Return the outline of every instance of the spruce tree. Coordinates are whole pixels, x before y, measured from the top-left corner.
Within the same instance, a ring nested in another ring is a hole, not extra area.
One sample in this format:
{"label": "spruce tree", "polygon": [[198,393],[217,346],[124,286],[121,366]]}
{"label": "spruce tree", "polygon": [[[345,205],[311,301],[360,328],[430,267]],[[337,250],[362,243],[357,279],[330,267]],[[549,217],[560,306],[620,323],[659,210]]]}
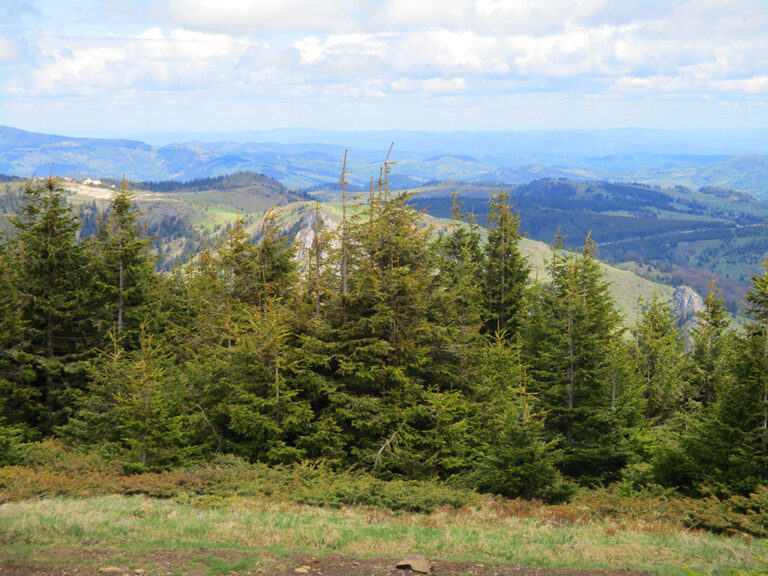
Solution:
{"label": "spruce tree", "polygon": [[510,337],[514,336],[520,328],[524,312],[525,290],[530,270],[527,261],[520,252],[519,243],[522,237],[518,215],[512,211],[509,194],[503,190],[491,196],[490,209],[487,217],[489,225],[488,238],[485,250],[486,282],[486,299],[488,315],[486,322],[486,333],[491,334],[501,330]]}
{"label": "spruce tree", "polygon": [[73,211],[65,202],[65,190],[52,177],[41,186],[27,185],[24,190],[26,201],[12,220],[16,234],[7,248],[8,265],[15,269],[14,280],[18,301],[20,334],[16,357],[22,368],[22,376],[13,382],[14,395],[23,399],[25,405],[13,409],[22,412],[27,423],[44,434],[50,434],[55,426],[65,423],[74,392],[83,387],[86,378],[83,363],[95,342],[95,329],[90,315],[96,301],[90,282],[90,256],[77,238],[79,223]]}
{"label": "spruce tree", "polygon": [[483,440],[477,470],[474,475],[477,488],[509,497],[560,499],[568,494],[560,479],[556,466],[559,455],[555,440],[546,440],[545,417],[535,396],[528,391],[526,367],[522,363],[519,349],[508,341],[504,334],[498,333],[489,338],[479,360],[479,364],[482,380],[477,392],[480,408],[481,421],[477,423],[480,427]]}
{"label": "spruce tree", "polygon": [[191,398],[205,425],[210,449],[230,451],[252,459],[275,463],[293,462],[309,455],[301,444],[313,431],[313,412],[303,390],[297,387],[294,375],[297,360],[294,353],[296,317],[303,309],[299,298],[294,246],[279,232],[276,213],[267,212],[258,242],[253,242],[241,219],[237,219],[219,245],[204,252],[187,275],[190,315],[185,348],[184,368],[191,385]]}
{"label": "spruce tree", "polygon": [[3,454],[9,455],[13,444],[20,440],[23,432],[26,437],[35,437],[37,431],[27,426],[33,418],[28,411],[32,405],[30,396],[34,395],[34,390],[24,384],[23,357],[19,358],[19,353],[24,347],[18,292],[16,289],[15,274],[4,252],[3,248],[0,244],[0,463],[3,459]]}
{"label": "spruce tree", "polygon": [[539,396],[547,413],[546,425],[551,439],[560,438],[564,454],[560,466],[561,472],[584,483],[608,482],[615,478],[628,459],[626,422],[621,420],[622,410],[617,410],[614,384],[617,367],[622,358],[613,351],[622,337],[622,323],[600,265],[595,256],[594,242],[587,236],[582,255],[563,254],[558,245],[548,263],[550,282],[534,290],[526,333],[526,358],[531,367],[532,387]]}
{"label": "spruce tree", "polygon": [[199,416],[190,404],[187,391],[180,373],[173,364],[173,359],[169,352],[149,334],[140,329],[137,350],[126,351],[114,334],[110,347],[91,363],[87,393],[80,396],[77,412],[64,430],[71,438],[87,444],[98,443],[116,446],[123,450],[123,457],[128,470],[142,471],[147,468],[161,468],[185,463],[189,457],[199,451],[197,430],[202,424]]}
{"label": "spruce tree", "polygon": [[669,306],[660,300],[658,294],[654,293],[651,301],[643,306],[641,316],[633,331],[635,350],[636,365],[643,382],[647,421],[654,425],[669,423],[675,415],[683,409],[690,397],[689,373],[690,369],[681,334],[677,328]]}
{"label": "spruce tree", "polygon": [[692,383],[694,399],[704,408],[715,401],[718,393],[724,384],[727,368],[727,362],[733,336],[729,328],[729,320],[721,297],[713,279],[710,285],[709,292],[704,302],[704,310],[697,312],[696,317],[697,321],[694,329],[691,334],[693,342],[692,353],[692,359],[694,370]]}
{"label": "spruce tree", "polygon": [[142,323],[151,321],[150,307],[153,294],[158,278],[154,270],[154,259],[150,251],[151,238],[140,238],[143,231],[138,222],[138,212],[135,208],[132,196],[124,180],[120,191],[115,193],[110,202],[108,213],[100,224],[95,245],[96,255],[97,280],[96,287],[102,300],[100,315],[102,333],[113,332],[122,339],[122,345],[130,350],[138,345],[138,333]]}
{"label": "spruce tree", "polygon": [[737,336],[729,364],[729,378],[722,382],[715,401],[708,414],[702,434],[707,444],[706,448],[690,454],[697,460],[707,482],[737,493],[746,494],[752,491],[759,485],[768,482],[768,258],[763,264],[765,271],[761,276],[752,276],[752,286],[746,296],[746,309],[749,320],[745,327],[744,333]]}
{"label": "spruce tree", "polygon": [[443,362],[448,367],[453,367],[459,370],[452,378],[453,384],[459,388],[475,378],[470,375],[474,358],[482,347],[485,339],[480,334],[486,315],[484,300],[484,255],[479,227],[471,217],[465,222],[466,217],[460,213],[460,204],[454,198],[454,207],[451,226],[437,243],[439,272],[438,279],[439,289],[436,293],[436,304],[442,308],[440,315],[446,331],[444,338],[448,345],[438,352],[437,360]]}
{"label": "spruce tree", "polygon": [[464,449],[462,423],[467,413],[456,380],[461,355],[450,349],[444,315],[445,303],[438,273],[438,255],[431,231],[421,224],[421,215],[408,205],[409,194],[389,195],[383,181],[381,186],[371,193],[368,205],[356,210],[346,229],[347,243],[344,253],[348,263],[347,294],[341,288],[327,309],[330,329],[324,337],[326,362],[314,368],[332,392],[320,417],[332,420],[342,432],[341,440],[347,451],[347,463],[360,462],[381,475],[422,476],[440,471],[440,463],[450,461],[451,468],[460,464],[451,457]]}

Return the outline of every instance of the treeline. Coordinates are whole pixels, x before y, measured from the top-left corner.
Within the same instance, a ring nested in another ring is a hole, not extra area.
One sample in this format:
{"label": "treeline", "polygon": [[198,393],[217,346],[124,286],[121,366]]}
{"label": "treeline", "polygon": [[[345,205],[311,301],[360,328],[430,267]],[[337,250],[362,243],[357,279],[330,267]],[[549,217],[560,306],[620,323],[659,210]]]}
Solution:
{"label": "treeline", "polygon": [[3,461],[13,462],[15,445],[54,435],[120,457],[129,472],[177,466],[223,452],[270,464],[312,461],[329,467],[366,469],[382,478],[449,478],[484,491],[557,500],[566,499],[576,486],[622,483],[629,489],[668,485],[690,494],[746,494],[765,482],[768,471],[768,272],[754,279],[747,300],[750,320],[742,332],[731,332],[717,289],[713,285],[687,348],[666,304],[653,297],[632,329],[625,328],[588,236],[580,254],[556,249],[547,266],[547,277],[530,280],[529,265],[519,250],[520,224],[506,193],[498,192],[490,201],[487,236],[454,209],[454,225],[439,238],[425,226],[405,194],[391,195],[384,185],[372,190],[365,204],[346,208],[340,226],[331,226],[315,211],[311,243],[299,247],[279,231],[276,213],[269,213],[256,243],[238,220],[217,245],[201,252],[196,260],[163,275],[156,272],[148,239],[143,238],[129,191],[117,193],[92,238],[77,241],[79,223],[55,180],[25,188],[26,201],[13,219],[14,236],[0,247],[0,445]]}
{"label": "treeline", "polygon": [[[167,180],[163,181],[142,181],[135,184],[137,189],[163,193],[180,192],[197,192],[215,190],[228,190],[257,185],[267,185],[283,193],[287,193],[288,189],[278,181],[263,174],[250,171],[243,171],[232,174],[212,177],[196,178],[186,181]],[[119,181],[105,178],[104,183],[120,185]]]}

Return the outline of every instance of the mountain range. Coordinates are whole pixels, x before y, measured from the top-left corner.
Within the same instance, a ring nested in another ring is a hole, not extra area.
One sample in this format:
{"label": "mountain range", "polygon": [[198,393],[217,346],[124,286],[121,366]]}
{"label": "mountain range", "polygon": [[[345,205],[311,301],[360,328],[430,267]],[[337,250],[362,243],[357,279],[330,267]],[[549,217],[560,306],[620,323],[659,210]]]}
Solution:
{"label": "mountain range", "polygon": [[[757,153],[765,149],[752,141],[718,146],[710,138],[694,144],[673,133],[615,131],[532,133],[461,133],[284,131],[240,134],[243,139],[273,138],[273,142],[243,142],[203,139],[178,143],[148,143],[137,140],[77,138],[39,134],[0,126],[0,172],[25,177],[54,175],[81,180],[86,177],[102,179],[102,188],[73,190],[73,201],[82,204],[85,234],[95,227],[98,201],[125,175],[140,204],[165,266],[194,251],[241,213],[256,228],[261,213],[275,205],[293,215],[305,212],[310,200],[321,200],[330,211],[341,198],[339,174],[347,150],[347,191],[352,195],[365,192],[379,180],[389,140],[399,139],[390,156],[389,188],[414,192],[413,205],[438,219],[451,217],[455,193],[464,211],[483,222],[491,195],[504,188],[520,214],[521,228],[531,240],[550,243],[557,237],[568,247],[578,248],[588,234],[598,243],[601,258],[624,270],[667,285],[686,284],[705,294],[714,275],[732,312],[738,312],[751,275],[759,273],[768,250],[768,204],[759,198],[768,198],[768,156]],[[0,229],[20,201],[20,180],[0,176],[7,193],[0,198]]]}
{"label": "mountain range", "polygon": [[437,180],[523,184],[542,178],[636,182],[652,185],[697,187],[714,186],[729,188],[768,198],[768,144],[751,133],[727,138],[717,133],[685,133],[633,129],[592,131],[494,132],[424,132],[390,131],[369,132],[297,130],[249,132],[235,134],[181,135],[199,137],[185,141],[163,142],[174,135],[154,136],[155,144],[135,139],[95,139],[39,134],[0,125],[0,173],[28,177],[52,174],[80,179],[126,176],[134,181],[195,179],[251,171],[275,178],[291,189],[323,188],[338,181],[345,150],[349,149],[349,183],[364,187],[379,176],[378,170],[393,142],[392,160],[398,161],[397,179],[390,183],[395,188],[413,188]]}

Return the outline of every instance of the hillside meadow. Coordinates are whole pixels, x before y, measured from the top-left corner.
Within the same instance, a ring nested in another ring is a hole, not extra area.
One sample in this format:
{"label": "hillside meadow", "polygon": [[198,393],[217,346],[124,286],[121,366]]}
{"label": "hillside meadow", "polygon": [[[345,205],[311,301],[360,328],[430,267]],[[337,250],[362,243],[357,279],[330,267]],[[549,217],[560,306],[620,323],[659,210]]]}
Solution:
{"label": "hillside meadow", "polygon": [[483,495],[445,483],[406,481],[383,482],[360,472],[335,473],[316,466],[270,468],[229,457],[184,469],[127,475],[118,463],[91,452],[75,451],[51,441],[28,448],[24,465],[0,467],[0,569],[13,573],[103,573],[105,568],[166,574],[289,573],[312,559],[321,564],[340,558],[369,563],[421,553],[440,567],[435,573],[452,573],[455,563],[467,571],[466,562],[498,573],[516,566],[544,569],[627,570],[680,575],[683,568],[722,573],[727,569],[761,569],[759,557],[768,550],[756,533],[764,534],[755,522],[754,511],[744,511],[744,502],[727,505],[660,494],[623,494],[619,491],[584,490],[570,504],[551,504]]}

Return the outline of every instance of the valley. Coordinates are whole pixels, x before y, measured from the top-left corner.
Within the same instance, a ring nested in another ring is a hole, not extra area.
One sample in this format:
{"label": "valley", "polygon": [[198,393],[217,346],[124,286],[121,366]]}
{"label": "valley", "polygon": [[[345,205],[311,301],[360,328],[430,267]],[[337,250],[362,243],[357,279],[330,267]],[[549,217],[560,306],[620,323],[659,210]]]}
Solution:
{"label": "valley", "polygon": [[[328,559],[330,553],[384,575],[400,524],[447,525],[461,540],[479,538],[483,545],[452,548],[437,529],[417,545],[443,571],[470,569],[479,574],[537,564],[544,569],[625,569],[666,573],[682,564],[707,571],[730,565],[754,568],[752,537],[766,534],[762,459],[753,458],[760,421],[740,420],[739,436],[721,432],[741,405],[755,415],[756,394],[744,396],[738,378],[760,364],[763,336],[754,312],[766,278],[758,275],[764,253],[768,204],[735,190],[550,178],[519,184],[439,180],[400,189],[412,176],[391,174],[393,162],[384,164],[374,185],[294,187],[252,170],[190,179],[132,181],[95,174],[86,179],[2,177],[0,184],[0,283],[0,390],[4,416],[0,420],[0,524],[13,525],[0,548],[0,567],[13,573],[52,572],[54,555],[83,574],[151,570],[175,561],[191,574],[213,569],[243,574],[259,563],[239,546],[257,547],[272,573],[282,561],[347,574]],[[137,517],[173,514],[185,524],[135,522],[143,534],[150,529],[160,557],[121,537],[109,522],[122,510]],[[61,522],[38,511],[37,497],[52,496],[71,530],[38,532],[34,525]],[[296,527],[316,515],[341,527],[333,542]],[[508,525],[525,532],[526,548],[514,552],[495,526],[497,510]],[[244,539],[255,521],[275,532],[286,521],[285,542]],[[298,539],[320,562],[286,553]],[[69,554],[82,538],[96,539],[90,555]],[[377,527],[360,540],[348,532],[357,524]],[[91,522],[92,508],[107,510],[100,524]],[[240,506],[258,512],[239,516],[241,523],[230,520]],[[197,545],[221,552],[182,554]],[[479,519],[466,534],[458,529],[470,517]],[[273,505],[282,512],[267,520],[262,513]],[[573,541],[589,546],[564,555]],[[740,308],[746,292],[752,317]]]}
{"label": "valley", "polygon": [[[746,288],[768,252],[768,204],[758,198],[768,196],[767,157],[743,152],[762,149],[748,133],[731,140],[732,155],[711,153],[719,148],[715,134],[702,134],[695,140],[677,133],[658,131],[447,133],[438,141],[428,133],[401,131],[377,132],[269,131],[237,134],[238,141],[210,140],[218,135],[185,135],[195,140],[147,144],[138,140],[104,140],[43,135],[0,126],[0,173],[37,177],[50,171],[82,182],[86,177],[102,179],[101,187],[70,184],[73,201],[82,205],[85,235],[95,230],[96,207],[105,203],[113,186],[120,186],[119,174],[125,174],[143,212],[165,271],[198,251],[208,236],[217,234],[241,213],[255,232],[265,209],[297,203],[292,212],[302,212],[301,203],[316,200],[326,203],[340,202],[339,173],[345,147],[351,144],[348,193],[365,195],[372,182],[376,183],[383,149],[396,139],[397,167],[388,178],[391,190],[413,192],[412,205],[441,220],[450,217],[455,193],[464,213],[473,214],[483,224],[491,195],[498,189],[508,190],[527,239],[550,244],[559,237],[566,247],[578,248],[588,233],[597,243],[601,260],[662,285],[690,285],[704,296],[714,274],[730,311],[739,314]],[[19,201],[11,193],[21,185],[6,182],[0,205],[0,226]],[[286,229],[295,225],[296,215],[286,217]]]}

